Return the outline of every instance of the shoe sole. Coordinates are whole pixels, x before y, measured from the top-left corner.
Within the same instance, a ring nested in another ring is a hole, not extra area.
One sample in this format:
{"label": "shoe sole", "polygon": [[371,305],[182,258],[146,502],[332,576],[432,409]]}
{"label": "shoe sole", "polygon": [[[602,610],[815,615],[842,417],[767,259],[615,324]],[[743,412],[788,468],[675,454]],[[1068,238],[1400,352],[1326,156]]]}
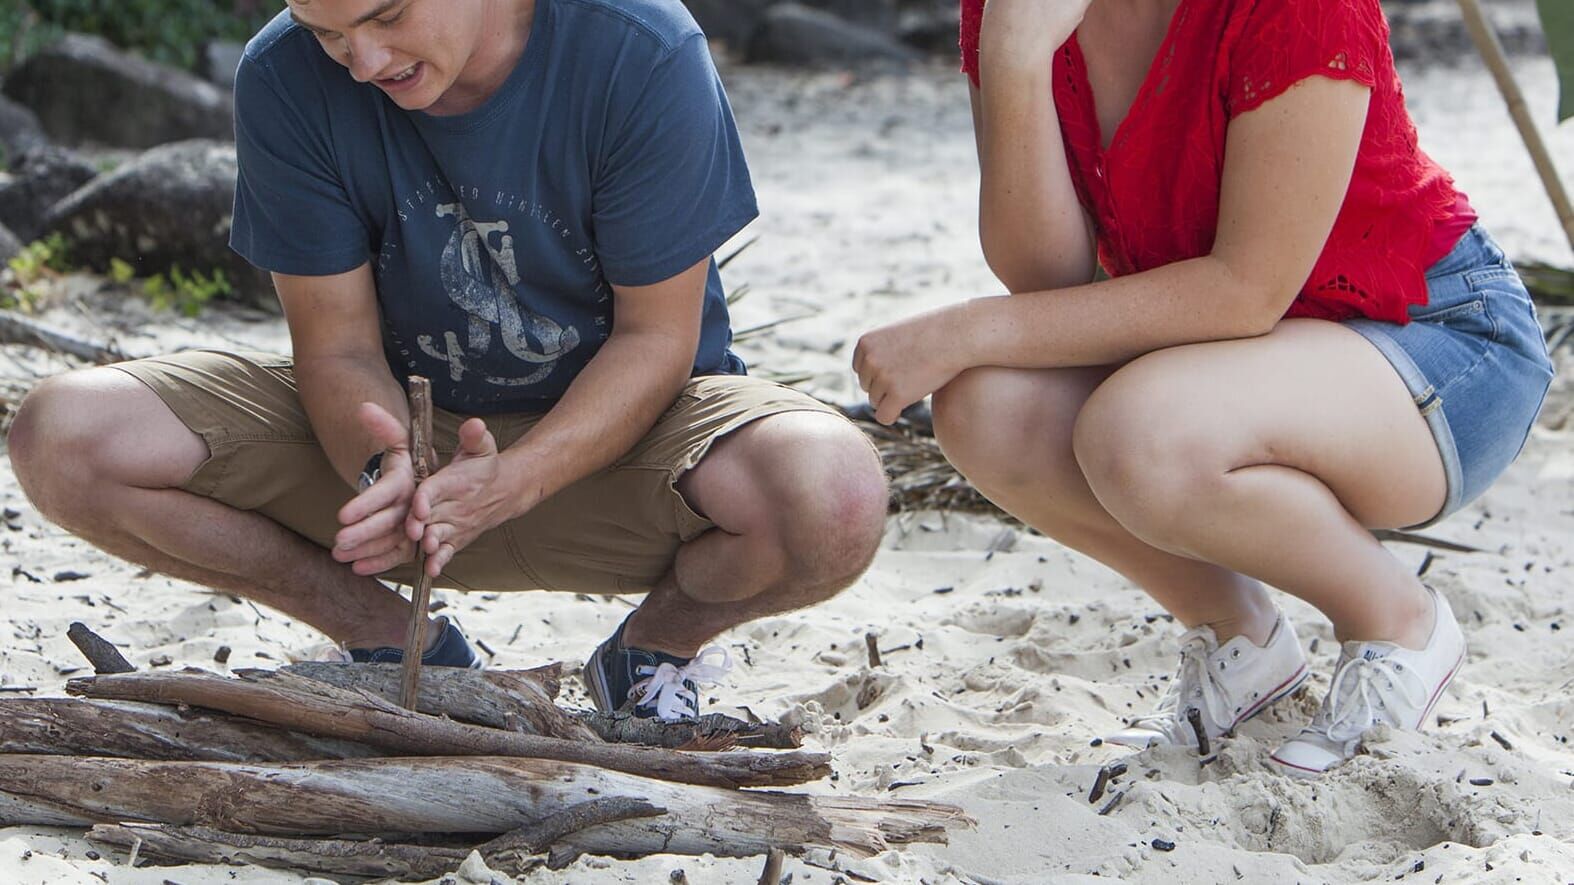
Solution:
{"label": "shoe sole", "polygon": [[[1465,661],[1467,652],[1462,650],[1459,658],[1434,692],[1427,706],[1413,729],[1419,731],[1430,715],[1436,704]],[[1287,776],[1302,779],[1313,778],[1324,774],[1344,760],[1339,760],[1324,769],[1310,768],[1286,761],[1274,754],[1269,757],[1271,762],[1282,768]]]}
{"label": "shoe sole", "polygon": [[[1297,672],[1240,716],[1220,736],[1209,738],[1214,741],[1231,734],[1243,723],[1258,715],[1274,703],[1294,693],[1309,677],[1309,665],[1303,661]],[[1139,745],[1105,737],[1105,742],[1136,749],[1146,749],[1154,746],[1155,742]]]}
{"label": "shoe sole", "polygon": [[599,662],[602,650],[599,646],[585,667],[582,671],[583,680],[590,696],[598,711],[603,714],[609,714],[616,711],[609,701],[609,692],[604,680],[603,669]]}

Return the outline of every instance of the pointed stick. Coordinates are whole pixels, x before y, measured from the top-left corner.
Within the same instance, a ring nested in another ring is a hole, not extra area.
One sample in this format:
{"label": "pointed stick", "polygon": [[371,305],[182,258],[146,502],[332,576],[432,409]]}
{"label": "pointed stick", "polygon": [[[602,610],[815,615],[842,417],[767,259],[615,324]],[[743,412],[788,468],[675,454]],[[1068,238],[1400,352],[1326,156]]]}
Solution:
{"label": "pointed stick", "polygon": [[[412,592],[410,619],[404,649],[400,696],[400,706],[414,710],[418,696],[422,652],[425,648],[427,620],[432,580],[425,570],[427,557],[423,547],[418,546],[416,562],[418,577]],[[431,448],[432,426],[431,386],[429,380],[419,375],[409,378],[409,395],[411,430],[411,449],[417,486],[433,472]]]}
{"label": "pointed stick", "polygon": [[1557,168],[1528,108],[1523,95],[1510,69],[1502,46],[1478,0],[1458,0],[1467,29],[1501,92],[1510,114],[1525,144],[1570,245],[1574,248],[1574,205],[1562,184]]}

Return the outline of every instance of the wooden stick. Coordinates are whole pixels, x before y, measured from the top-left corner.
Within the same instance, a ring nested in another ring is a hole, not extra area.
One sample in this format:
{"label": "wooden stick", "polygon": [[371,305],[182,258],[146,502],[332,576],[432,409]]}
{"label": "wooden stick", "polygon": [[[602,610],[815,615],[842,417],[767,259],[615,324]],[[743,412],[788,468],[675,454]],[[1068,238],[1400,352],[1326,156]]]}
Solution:
{"label": "wooden stick", "polygon": [[90,697],[206,707],[316,735],[363,742],[391,752],[410,755],[487,756],[531,757],[592,765],[650,778],[725,787],[784,786],[818,779],[830,774],[828,755],[808,752],[760,753],[743,751],[703,754],[544,737],[458,723],[405,710],[369,693],[348,691],[289,674],[261,671],[236,680],[198,671],[179,673],[140,673],[73,679],[66,684],[67,693]]}
{"label": "wooden stick", "polygon": [[80,622],[73,622],[68,629],[67,636],[92,665],[96,674],[104,675],[134,672],[136,668],[127,662],[115,646],[92,631]]}
{"label": "wooden stick", "polygon": [[758,885],[779,885],[785,857],[783,850],[779,848],[772,848],[769,852]]}
{"label": "wooden stick", "polygon": [[1571,247],[1574,248],[1574,205],[1563,185],[1555,164],[1543,140],[1506,60],[1506,55],[1495,31],[1487,20],[1478,0],[1458,0],[1466,26],[1478,51],[1492,74],[1531,157]]}
{"label": "wooden stick", "polygon": [[91,363],[102,365],[126,360],[130,358],[114,344],[86,340],[9,310],[0,310],[0,342],[25,344],[41,346],[49,350],[70,355]]}
{"label": "wooden stick", "polygon": [[[423,545],[418,544],[416,562],[418,577],[412,592],[411,610],[404,650],[399,704],[407,709],[416,708],[430,601],[432,579],[426,572],[427,555]],[[431,389],[429,380],[421,376],[410,376],[409,381],[409,396],[411,451],[417,486],[435,470],[431,462],[432,412]]]}
{"label": "wooden stick", "polygon": [[971,823],[958,808],[926,801],[725,790],[646,779],[593,766],[536,759],[439,757],[350,760],[271,765],[0,755],[0,827],[19,825],[85,826],[134,820],[273,836],[379,836],[401,842],[406,834],[503,834],[540,821],[597,796],[635,796],[669,812],[659,817],[626,819],[592,826],[562,838],[561,843],[582,853],[640,856],[657,853],[752,857],[777,846],[796,853],[810,847],[864,858],[910,842],[945,841],[947,828]]}

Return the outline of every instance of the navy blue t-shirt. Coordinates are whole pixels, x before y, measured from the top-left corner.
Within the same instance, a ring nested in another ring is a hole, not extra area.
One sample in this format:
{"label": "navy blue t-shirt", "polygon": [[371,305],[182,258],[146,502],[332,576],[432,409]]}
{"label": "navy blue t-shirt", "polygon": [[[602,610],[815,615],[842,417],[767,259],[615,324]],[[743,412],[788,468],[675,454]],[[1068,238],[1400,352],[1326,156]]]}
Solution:
{"label": "navy blue t-shirt", "polygon": [[[702,261],[758,214],[735,124],[703,35],[679,0],[536,0],[534,24],[521,59],[504,84],[482,106],[459,116],[438,116],[403,110],[373,85],[359,83],[283,13],[250,41],[237,75],[235,100],[239,174],[231,245],[259,268],[292,275],[331,275],[374,263],[387,360],[400,382],[417,373],[432,379],[436,404],[451,411],[479,414],[550,409],[613,329],[613,285],[640,286],[662,282]],[[724,294],[712,260],[693,374],[742,374],[744,365],[729,349],[731,334]]]}

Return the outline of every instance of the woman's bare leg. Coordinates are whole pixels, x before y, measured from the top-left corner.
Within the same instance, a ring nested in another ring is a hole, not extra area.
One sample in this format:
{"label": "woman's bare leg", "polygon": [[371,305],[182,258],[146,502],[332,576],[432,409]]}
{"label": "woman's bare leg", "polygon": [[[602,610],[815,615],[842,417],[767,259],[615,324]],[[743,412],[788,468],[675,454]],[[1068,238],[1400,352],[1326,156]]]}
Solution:
{"label": "woman's bare leg", "polygon": [[947,457],[989,500],[1048,536],[1113,568],[1142,588],[1187,626],[1210,625],[1222,642],[1242,633],[1259,645],[1265,642],[1274,624],[1274,606],[1258,582],[1226,568],[1161,550],[1136,538],[1107,512],[1092,492],[1072,449],[1073,428],[1088,396],[1115,370],[1111,368],[1025,370],[985,367],[968,370],[934,395],[935,432]]}
{"label": "woman's bare leg", "polygon": [[1385,640],[1415,649],[1424,646],[1431,629],[1432,606],[1418,579],[1374,539],[1368,528],[1405,526],[1425,521],[1441,508],[1447,490],[1439,450],[1403,383],[1382,355],[1360,335],[1335,323],[1290,319],[1264,337],[1172,348],[1139,358],[1109,377],[1084,404],[1073,432],[1073,449],[1097,501],[1135,538],[1180,557],[1200,559],[1264,580],[1313,604],[1330,618],[1340,639]]}

